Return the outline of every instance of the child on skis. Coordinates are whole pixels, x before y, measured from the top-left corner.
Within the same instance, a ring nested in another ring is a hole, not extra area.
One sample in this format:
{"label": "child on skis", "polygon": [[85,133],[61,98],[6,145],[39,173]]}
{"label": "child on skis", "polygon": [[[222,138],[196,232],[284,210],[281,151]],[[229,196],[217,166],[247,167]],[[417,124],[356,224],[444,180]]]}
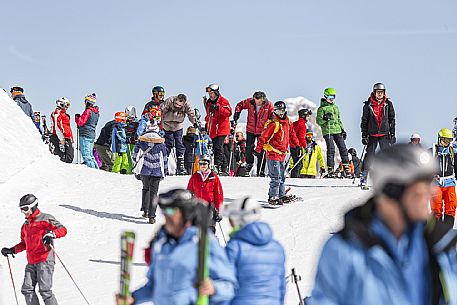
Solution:
{"label": "child on skis", "polygon": [[222,186],[218,176],[210,167],[211,158],[207,155],[202,155],[199,160],[199,170],[192,175],[188,183],[187,189],[192,191],[196,196],[208,202],[212,208],[212,217],[209,228],[215,233],[216,229],[215,228],[216,222],[221,222],[220,212],[224,199]]}
{"label": "child on skis", "polygon": [[112,152],[115,157],[114,163],[112,168],[112,172],[117,173],[126,174],[129,167],[129,163],[127,153],[127,146],[125,129],[126,125],[127,116],[125,112],[117,112],[115,115],[116,124],[113,126],[112,139]]}
{"label": "child on skis", "polygon": [[266,157],[270,180],[269,196],[268,203],[274,205],[279,205],[293,200],[294,195],[286,195],[284,183],[285,183],[285,164],[284,160],[287,153],[289,145],[292,149],[299,146],[298,140],[293,129],[291,120],[287,117],[286,104],[282,101],[277,101],[274,105],[274,111],[272,117],[266,122],[265,127],[258,141],[255,151],[259,154],[263,148],[266,152]]}

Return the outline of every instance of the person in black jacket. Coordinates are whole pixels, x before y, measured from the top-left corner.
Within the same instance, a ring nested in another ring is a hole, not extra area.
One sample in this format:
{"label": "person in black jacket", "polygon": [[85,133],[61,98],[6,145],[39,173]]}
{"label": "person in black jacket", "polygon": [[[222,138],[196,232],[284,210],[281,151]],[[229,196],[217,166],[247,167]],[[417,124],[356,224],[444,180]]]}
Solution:
{"label": "person in black jacket", "polygon": [[377,83],[373,86],[373,90],[367,101],[364,102],[363,111],[361,122],[362,144],[366,146],[366,153],[362,165],[362,171],[360,183],[362,187],[366,186],[368,174],[368,169],[370,160],[374,154],[379,143],[381,151],[396,142],[395,131],[395,112],[392,102],[387,97],[385,93],[385,85],[381,83]]}
{"label": "person in black jacket", "polygon": [[190,125],[187,129],[186,133],[187,134],[183,136],[183,143],[185,147],[184,158],[184,164],[186,171],[188,175],[192,175],[193,174],[193,170],[195,159],[194,144],[194,140],[196,132],[196,128],[191,126]]}
{"label": "person in black jacket", "polygon": [[112,137],[112,131],[113,127],[116,122],[115,120],[110,120],[112,121],[107,122],[102,129],[98,138],[94,145],[96,150],[100,156],[102,163],[101,169],[110,172],[112,168],[113,164],[111,147]]}

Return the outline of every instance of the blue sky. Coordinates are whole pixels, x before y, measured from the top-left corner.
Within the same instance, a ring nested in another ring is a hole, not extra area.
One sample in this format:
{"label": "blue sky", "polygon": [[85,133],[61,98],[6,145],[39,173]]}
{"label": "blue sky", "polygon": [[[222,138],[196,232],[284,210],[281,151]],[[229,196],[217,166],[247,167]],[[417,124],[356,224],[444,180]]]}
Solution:
{"label": "blue sky", "polygon": [[397,138],[408,138],[411,133],[418,132],[428,144],[434,141],[438,130],[443,127],[453,128],[452,120],[456,115],[454,89],[457,83],[457,2],[452,0],[419,1],[403,0],[368,1],[364,0],[306,1],[235,0],[229,1],[81,1],[8,1],[3,4],[0,25],[3,42],[0,51],[0,87],[23,86],[34,109],[47,113],[51,112],[58,96],[66,96],[72,101],[71,114],[83,111],[83,96],[96,91],[101,112],[101,125],[110,120],[116,111],[121,111],[128,105],[135,105],[139,112],[150,97],[151,88],[155,85],[163,85],[168,94],[186,93],[194,106],[201,108],[201,98],[208,83],[216,82],[234,107],[239,100],[251,96],[254,91],[264,90],[272,101],[290,97],[303,96],[318,103],[325,86],[337,89],[337,100],[348,135],[348,146],[360,147],[360,120],[362,103],[368,96],[374,83],[380,81],[386,83],[388,95],[394,103],[397,113]]}

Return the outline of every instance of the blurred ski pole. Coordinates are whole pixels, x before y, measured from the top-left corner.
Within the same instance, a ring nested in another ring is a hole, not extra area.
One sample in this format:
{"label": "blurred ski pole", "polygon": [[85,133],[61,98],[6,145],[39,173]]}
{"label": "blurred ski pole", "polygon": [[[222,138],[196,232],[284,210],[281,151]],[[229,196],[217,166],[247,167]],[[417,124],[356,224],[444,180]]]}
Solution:
{"label": "blurred ski pole", "polygon": [[227,241],[225,237],[225,235],[221,225],[220,222],[218,222],[221,233],[225,243],[227,246]]}
{"label": "blurred ski pole", "polygon": [[10,257],[6,256],[8,264],[11,280],[14,292],[16,303],[18,305],[19,305],[17,295],[14,281],[11,267],[10,263],[9,258]]}
{"label": "blurred ski pole", "polygon": [[295,283],[297,290],[297,291],[299,298],[299,305],[304,305],[304,304],[300,289],[299,290],[298,281],[302,280],[301,279],[301,277],[295,273],[295,268],[292,268],[291,271],[292,272],[291,275],[292,282]]}

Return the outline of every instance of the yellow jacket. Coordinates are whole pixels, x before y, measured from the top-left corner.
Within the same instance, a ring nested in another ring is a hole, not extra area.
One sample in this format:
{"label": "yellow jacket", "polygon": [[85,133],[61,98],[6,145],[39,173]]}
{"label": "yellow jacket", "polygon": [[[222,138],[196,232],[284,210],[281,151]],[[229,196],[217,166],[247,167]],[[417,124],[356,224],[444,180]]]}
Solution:
{"label": "yellow jacket", "polygon": [[[308,143],[308,147],[311,147],[311,154],[306,153],[306,149],[302,150],[305,155],[302,160],[302,168],[300,172],[301,175],[307,175],[316,176],[317,174],[316,166],[319,161],[319,167],[324,168],[326,167],[324,158],[322,152],[321,147],[314,141],[310,142],[312,143]],[[289,168],[293,168],[293,161],[294,160],[290,159]]]}

